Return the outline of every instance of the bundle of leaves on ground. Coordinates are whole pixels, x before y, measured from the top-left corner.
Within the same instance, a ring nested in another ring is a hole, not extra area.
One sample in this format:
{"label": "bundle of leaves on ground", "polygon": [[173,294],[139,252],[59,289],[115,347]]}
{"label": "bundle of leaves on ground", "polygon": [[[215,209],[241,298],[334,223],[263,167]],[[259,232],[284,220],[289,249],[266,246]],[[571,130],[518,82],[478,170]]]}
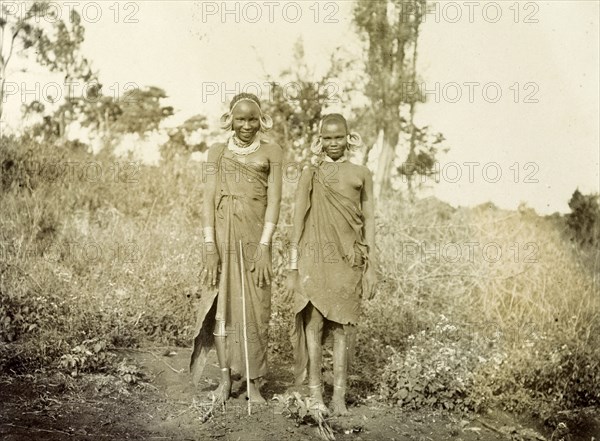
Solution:
{"label": "bundle of leaves on ground", "polygon": [[273,397],[273,400],[277,402],[276,408],[276,412],[295,420],[297,425],[304,424],[317,425],[317,430],[320,437],[326,440],[335,440],[335,438],[333,430],[327,421],[328,409],[321,403],[309,397],[303,399],[301,395],[297,392],[278,394]]}

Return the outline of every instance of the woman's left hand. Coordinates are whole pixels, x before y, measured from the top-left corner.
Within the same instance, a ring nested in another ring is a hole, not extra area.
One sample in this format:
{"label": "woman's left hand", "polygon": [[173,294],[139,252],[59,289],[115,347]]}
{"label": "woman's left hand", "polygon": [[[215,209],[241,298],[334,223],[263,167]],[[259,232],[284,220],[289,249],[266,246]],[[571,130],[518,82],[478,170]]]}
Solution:
{"label": "woman's left hand", "polygon": [[273,275],[272,269],[271,250],[269,245],[259,244],[259,255],[257,256],[257,260],[254,265],[254,280],[257,286],[261,288],[266,285],[270,285]]}

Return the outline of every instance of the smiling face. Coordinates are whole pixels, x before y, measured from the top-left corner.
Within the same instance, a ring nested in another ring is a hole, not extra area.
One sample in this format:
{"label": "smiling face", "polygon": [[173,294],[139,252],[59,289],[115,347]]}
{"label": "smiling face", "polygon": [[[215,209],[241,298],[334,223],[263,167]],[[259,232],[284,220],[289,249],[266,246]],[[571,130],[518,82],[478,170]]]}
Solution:
{"label": "smiling face", "polygon": [[321,135],[323,150],[332,160],[337,160],[343,156],[347,147],[347,133],[345,125],[339,121],[332,121],[324,124],[321,130]]}
{"label": "smiling face", "polygon": [[245,143],[249,143],[253,141],[260,128],[260,109],[256,104],[250,101],[245,100],[237,103],[234,107],[232,114],[232,127],[238,139]]}

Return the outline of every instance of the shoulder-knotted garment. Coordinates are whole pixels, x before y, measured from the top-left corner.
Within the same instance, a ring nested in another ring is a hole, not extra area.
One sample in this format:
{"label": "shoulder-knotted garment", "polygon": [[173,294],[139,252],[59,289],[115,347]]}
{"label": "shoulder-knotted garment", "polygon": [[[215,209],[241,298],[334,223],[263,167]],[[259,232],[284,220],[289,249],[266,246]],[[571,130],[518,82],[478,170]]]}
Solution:
{"label": "shoulder-knotted garment", "polygon": [[243,164],[233,159],[223,156],[225,146],[221,146],[216,169],[217,179],[215,198],[215,238],[221,261],[218,287],[204,292],[199,304],[197,329],[190,366],[193,382],[197,384],[202,375],[209,351],[214,345],[213,333],[216,321],[225,321],[227,335],[226,339],[228,366],[240,373],[245,373],[244,343],[239,252],[239,241],[242,240],[245,270],[245,291],[249,370],[250,380],[266,375],[267,366],[267,345],[271,300],[270,285],[259,289],[253,281],[251,270],[260,250],[259,246],[267,203],[268,171],[254,164]]}
{"label": "shoulder-knotted garment", "polygon": [[362,285],[363,274],[367,266],[367,247],[363,234],[363,216],[359,207],[351,200],[328,185],[325,176],[319,167],[312,167],[306,171],[311,173],[309,192],[309,201],[303,217],[303,225],[299,247],[298,267],[301,292],[296,295],[294,304],[295,326],[292,334],[295,356],[295,376],[297,384],[301,384],[307,374],[308,358],[303,311],[309,302],[326,318],[323,335],[323,342],[328,336],[328,321],[344,325],[349,345],[348,360],[352,359],[355,333],[354,325],[358,322],[361,309]]}

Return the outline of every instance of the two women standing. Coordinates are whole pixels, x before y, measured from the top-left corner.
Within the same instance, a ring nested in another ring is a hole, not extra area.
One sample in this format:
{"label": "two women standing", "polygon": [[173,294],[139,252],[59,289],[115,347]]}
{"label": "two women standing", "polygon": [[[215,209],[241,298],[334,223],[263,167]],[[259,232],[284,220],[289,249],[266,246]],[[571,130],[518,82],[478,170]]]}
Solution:
{"label": "two women standing", "polygon": [[[244,343],[247,342],[250,401],[264,403],[258,384],[267,371],[267,342],[270,307],[271,256],[270,243],[279,215],[282,181],[282,152],[278,145],[265,140],[261,135],[273,125],[271,119],[263,114],[257,96],[241,93],[232,100],[229,112],[222,116],[223,128],[233,130],[227,144],[218,144],[210,149],[207,164],[204,203],[205,266],[202,275],[205,283],[213,289],[201,299],[198,331],[194,341],[191,368],[194,383],[200,379],[210,348],[215,346],[222,377],[216,394],[221,401],[227,400],[231,391],[230,369],[245,372]],[[292,256],[286,291],[288,300],[294,300],[294,309],[297,315],[294,331],[297,383],[302,382],[308,370],[310,395],[323,405],[321,390],[321,344],[330,329],[334,336],[334,396],[332,401],[334,413],[346,414],[345,399],[347,359],[352,350],[354,327],[358,319],[363,291],[371,298],[375,281],[373,198],[371,174],[367,168],[349,163],[345,159],[348,148],[360,143],[360,137],[350,132],[342,115],[334,114],[323,117],[313,149],[318,161],[302,173],[296,195]],[[242,282],[245,286],[246,314],[244,318],[241,291]],[[244,255],[245,269],[242,281],[239,258],[240,252]],[[243,323],[248,337],[243,337]]]}

